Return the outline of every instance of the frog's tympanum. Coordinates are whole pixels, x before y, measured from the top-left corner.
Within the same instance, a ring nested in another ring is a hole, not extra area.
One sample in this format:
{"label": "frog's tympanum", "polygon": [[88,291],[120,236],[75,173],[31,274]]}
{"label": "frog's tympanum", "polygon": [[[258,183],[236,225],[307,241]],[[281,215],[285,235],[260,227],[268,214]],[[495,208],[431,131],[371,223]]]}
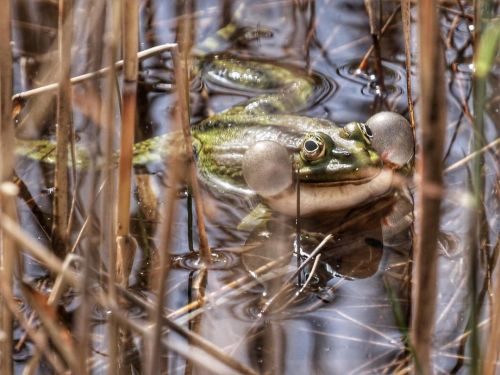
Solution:
{"label": "frog's tympanum", "polygon": [[[414,144],[411,129],[401,116],[387,113],[373,122],[374,126],[353,122],[341,127],[326,119],[298,115],[318,100],[317,86],[318,76],[308,74],[303,70],[261,61],[243,60],[221,54],[207,53],[214,38],[208,42],[198,48],[203,54],[198,60],[197,71],[205,81],[254,94],[252,98],[192,125],[193,150],[200,180],[212,190],[249,197],[258,197],[273,210],[289,215],[295,215],[297,179],[300,184],[300,212],[304,216],[354,207],[379,197],[391,190],[394,171],[410,162],[413,153],[403,152],[404,158],[389,159],[392,151],[380,149],[381,143],[397,149],[397,144],[385,141],[373,142],[378,138],[377,127],[384,129],[384,135],[403,134],[408,145]],[[168,134],[137,143],[134,148],[134,164],[144,164],[161,159],[174,150],[183,150],[181,134]],[[50,162],[54,160],[53,144],[42,141],[19,142],[18,150],[22,154]],[[216,37],[226,40],[239,29],[231,25],[219,31]],[[77,164],[83,168],[86,164],[84,152],[77,156]]]}

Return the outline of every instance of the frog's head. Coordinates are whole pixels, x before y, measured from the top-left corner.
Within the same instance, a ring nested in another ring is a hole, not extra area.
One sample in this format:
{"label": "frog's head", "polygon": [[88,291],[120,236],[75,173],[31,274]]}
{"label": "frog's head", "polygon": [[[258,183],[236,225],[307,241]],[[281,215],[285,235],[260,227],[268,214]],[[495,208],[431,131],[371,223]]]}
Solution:
{"label": "frog's head", "polygon": [[373,135],[369,127],[361,123],[353,122],[340,129],[336,129],[329,134],[324,132],[315,132],[307,134],[303,139],[296,160],[299,177],[301,183],[339,185],[348,183],[357,184],[369,180],[379,173],[382,166],[382,161],[380,156],[371,145],[371,139]]}
{"label": "frog's head", "polygon": [[283,145],[273,141],[261,141],[249,148],[243,159],[243,175],[248,186],[259,195],[274,210],[293,216],[297,213],[297,185],[293,181],[293,164],[298,172],[300,185],[300,214],[304,215],[348,209],[376,199],[391,190],[394,172],[410,162],[413,157],[413,136],[411,128],[405,119],[400,115],[388,112],[382,112],[371,117],[366,124],[351,122],[341,129],[333,125],[322,127],[321,131],[315,131],[304,134],[292,155]]}

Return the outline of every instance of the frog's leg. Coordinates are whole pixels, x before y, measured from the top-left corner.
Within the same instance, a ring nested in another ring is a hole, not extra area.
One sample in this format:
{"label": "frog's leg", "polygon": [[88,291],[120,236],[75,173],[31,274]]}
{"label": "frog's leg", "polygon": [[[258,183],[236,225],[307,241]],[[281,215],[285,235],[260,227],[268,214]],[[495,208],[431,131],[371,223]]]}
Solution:
{"label": "frog's leg", "polygon": [[[30,159],[50,164],[56,164],[56,143],[52,140],[32,140],[16,139],[15,151],[18,156],[23,156]],[[77,144],[75,147],[75,155],[76,159],[74,164],[77,170],[84,170],[90,168],[91,159],[90,154],[88,149]],[[70,149],[68,149],[68,166],[73,166],[72,154]]]}
{"label": "frog's leg", "polygon": [[233,59],[214,59],[203,64],[203,78],[218,85],[235,89],[252,94],[257,94],[257,96],[229,109],[222,113],[230,115],[244,113],[252,115],[260,115],[294,113],[308,108],[314,95],[314,79],[301,70],[258,61],[249,61]]}
{"label": "frog's leg", "polygon": [[[161,161],[173,152],[177,153],[181,156],[185,155],[185,147],[184,140],[180,132],[174,132],[151,138],[133,145],[133,164],[137,166]],[[55,164],[56,158],[56,143],[51,140],[28,140],[16,139],[16,154],[20,156],[50,164]],[[91,165],[91,155],[88,149],[84,145],[76,144],[75,149],[76,162],[75,166],[77,170],[87,170]],[[72,166],[72,159],[70,150],[68,150],[68,165]],[[101,166],[99,160],[96,160],[98,168]],[[118,158],[117,153],[114,157],[117,164]],[[193,147],[196,146],[196,140],[193,140]]]}

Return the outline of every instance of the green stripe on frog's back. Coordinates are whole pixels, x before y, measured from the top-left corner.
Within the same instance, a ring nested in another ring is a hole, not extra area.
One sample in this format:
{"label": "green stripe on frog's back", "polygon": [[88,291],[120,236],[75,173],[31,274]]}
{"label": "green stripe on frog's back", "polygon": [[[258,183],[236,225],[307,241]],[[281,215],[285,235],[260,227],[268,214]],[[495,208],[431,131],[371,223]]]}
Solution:
{"label": "green stripe on frog's back", "polygon": [[268,115],[254,116],[243,112],[238,114],[232,114],[224,113],[216,115],[193,126],[192,130],[193,136],[199,143],[196,149],[197,162],[199,174],[205,182],[221,191],[231,191],[238,194],[253,195],[252,191],[248,190],[242,174],[242,163],[245,152],[254,144],[263,140],[276,142],[286,147],[291,155],[299,151],[305,134],[315,131],[324,131],[332,134],[339,131],[330,121],[294,115]]}

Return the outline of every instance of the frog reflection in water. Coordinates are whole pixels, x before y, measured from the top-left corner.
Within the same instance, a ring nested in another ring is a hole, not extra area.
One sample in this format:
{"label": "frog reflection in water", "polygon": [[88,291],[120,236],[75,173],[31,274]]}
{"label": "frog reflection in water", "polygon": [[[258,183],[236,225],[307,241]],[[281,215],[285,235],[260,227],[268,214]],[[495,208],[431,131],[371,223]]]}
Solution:
{"label": "frog reflection in water", "polygon": [[[327,119],[313,118],[295,114],[310,107],[318,98],[317,87],[318,77],[307,75],[304,71],[259,61],[247,61],[207,54],[205,46],[204,57],[199,59],[199,73],[205,81],[258,94],[252,98],[195,124],[191,128],[195,156],[199,178],[211,189],[246,197],[259,197],[269,208],[292,217],[296,212],[296,184],[291,181],[294,168],[300,184],[301,204],[300,210],[302,215],[311,215],[354,207],[381,196],[390,190],[394,168],[402,168],[411,158],[399,165],[390,162],[391,168],[384,166],[383,153],[374,142],[376,130],[363,123],[353,122],[341,128]],[[182,136],[172,133],[137,143],[134,147],[133,164],[141,165],[160,160],[173,151],[184,150]],[[43,155],[45,161],[51,162],[55,159],[54,145],[43,141],[19,141],[18,151],[28,157],[39,158]],[[218,32],[216,38],[227,40],[240,29],[230,25]],[[76,164],[83,168],[88,164],[88,155],[79,150]],[[397,129],[403,122],[393,121],[392,127],[394,132],[402,131],[408,133],[408,129]]]}

